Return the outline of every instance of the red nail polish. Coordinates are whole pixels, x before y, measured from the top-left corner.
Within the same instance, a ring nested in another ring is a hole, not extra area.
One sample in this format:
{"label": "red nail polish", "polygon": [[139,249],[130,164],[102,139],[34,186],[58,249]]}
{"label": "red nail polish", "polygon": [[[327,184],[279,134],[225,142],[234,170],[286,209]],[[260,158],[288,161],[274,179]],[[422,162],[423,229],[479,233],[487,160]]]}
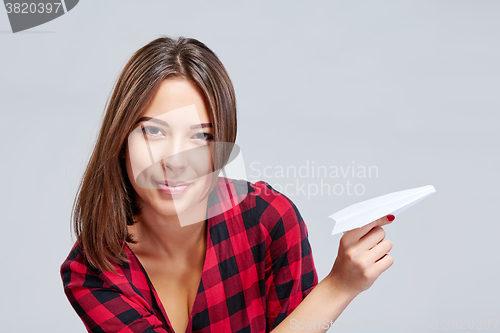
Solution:
{"label": "red nail polish", "polygon": [[395,216],[393,215],[387,215],[387,219],[391,222],[395,219]]}

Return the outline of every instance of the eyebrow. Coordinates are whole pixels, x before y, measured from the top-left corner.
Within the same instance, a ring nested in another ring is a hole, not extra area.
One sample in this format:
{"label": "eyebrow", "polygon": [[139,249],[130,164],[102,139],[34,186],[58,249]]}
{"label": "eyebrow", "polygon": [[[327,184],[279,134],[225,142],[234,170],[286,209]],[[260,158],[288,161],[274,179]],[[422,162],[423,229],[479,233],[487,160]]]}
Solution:
{"label": "eyebrow", "polygon": [[[164,126],[167,127],[169,127],[168,123],[162,120],[156,118],[148,117],[143,117],[139,119],[136,124],[146,121],[151,121]],[[209,127],[213,127],[212,123],[200,123],[202,124],[198,124],[190,126],[190,129],[204,128]]]}

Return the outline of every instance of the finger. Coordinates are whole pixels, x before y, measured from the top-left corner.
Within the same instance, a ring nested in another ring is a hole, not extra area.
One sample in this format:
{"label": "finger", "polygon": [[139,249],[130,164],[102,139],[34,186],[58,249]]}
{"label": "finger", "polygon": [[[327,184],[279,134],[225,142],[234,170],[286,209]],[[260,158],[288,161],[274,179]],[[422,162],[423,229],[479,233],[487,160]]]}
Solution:
{"label": "finger", "polygon": [[390,214],[386,216],[385,215],[385,220],[384,218],[380,219],[382,220],[382,224],[379,225],[381,226],[386,225],[391,223],[395,220],[395,216]]}
{"label": "finger", "polygon": [[368,252],[368,256],[367,261],[370,262],[375,263],[381,260],[387,253],[391,251],[392,247],[392,243],[389,239],[385,239],[378,244],[370,250]]}
{"label": "finger", "polygon": [[359,237],[359,239],[363,237],[365,235],[372,229],[377,226],[383,226],[389,224],[393,221],[395,217],[392,215],[389,215],[382,217],[362,227],[357,229],[352,229],[355,230],[359,230],[360,233],[364,233]]}
{"label": "finger", "polygon": [[359,228],[353,229],[344,233],[343,237],[341,239],[341,246],[348,247],[353,245],[359,242],[359,240],[369,232],[372,228],[376,226],[379,221],[377,220]]}
{"label": "finger", "polygon": [[356,242],[362,238],[365,235],[374,227],[378,225],[380,226],[385,225],[390,223],[394,220],[394,216],[392,215],[388,215],[374,221],[362,227],[358,228],[345,232],[343,237],[346,237],[346,240],[348,240],[348,243]]}
{"label": "finger", "polygon": [[361,250],[370,250],[373,248],[382,241],[384,240],[386,234],[383,228],[377,225],[378,226],[373,227],[370,231],[359,240],[359,246]]}
{"label": "finger", "polygon": [[388,254],[385,255],[385,256],[373,264],[372,269],[374,270],[375,274],[379,275],[389,268],[394,262],[394,261],[393,257]]}

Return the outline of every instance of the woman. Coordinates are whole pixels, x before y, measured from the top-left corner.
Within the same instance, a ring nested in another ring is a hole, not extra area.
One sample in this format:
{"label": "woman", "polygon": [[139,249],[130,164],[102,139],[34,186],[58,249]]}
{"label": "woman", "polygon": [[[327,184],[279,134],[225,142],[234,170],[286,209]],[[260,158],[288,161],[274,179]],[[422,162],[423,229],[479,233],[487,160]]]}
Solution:
{"label": "woman", "polygon": [[[107,108],[102,127],[75,201],[73,218],[77,241],[61,268],[65,294],[90,332],[275,332],[289,332],[302,323],[334,321],[355,296],[369,287],[380,274],[393,263],[387,252],[392,248],[381,226],[389,222],[389,218],[380,219],[362,228],[346,232],[340,242],[339,254],[330,274],[318,284],[305,224],[293,202],[264,182],[251,183],[217,176],[228,160],[236,138],[236,103],[233,87],[224,67],[213,52],[198,40],[181,38],[174,40],[165,37],[154,40],[136,52],[120,74]],[[310,331],[324,332],[328,328],[322,325]]]}

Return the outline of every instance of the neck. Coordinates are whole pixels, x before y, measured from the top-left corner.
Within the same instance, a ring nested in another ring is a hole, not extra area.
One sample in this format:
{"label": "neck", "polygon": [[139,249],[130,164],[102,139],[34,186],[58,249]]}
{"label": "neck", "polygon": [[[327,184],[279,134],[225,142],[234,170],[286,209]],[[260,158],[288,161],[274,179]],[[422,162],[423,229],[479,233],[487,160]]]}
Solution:
{"label": "neck", "polygon": [[199,209],[192,209],[183,214],[170,216],[163,216],[159,215],[153,211],[143,210],[136,218],[137,222],[133,225],[128,227],[128,231],[137,244],[129,244],[135,253],[154,259],[185,260],[205,252],[206,248],[206,205],[198,205]]}
{"label": "neck", "polygon": [[138,242],[132,246],[139,250],[140,254],[156,259],[166,258],[183,260],[198,253],[206,248],[206,221],[197,223],[182,227],[180,226],[175,227],[151,226],[149,224],[138,222],[132,226],[129,226],[129,230],[132,234],[133,239]]}

